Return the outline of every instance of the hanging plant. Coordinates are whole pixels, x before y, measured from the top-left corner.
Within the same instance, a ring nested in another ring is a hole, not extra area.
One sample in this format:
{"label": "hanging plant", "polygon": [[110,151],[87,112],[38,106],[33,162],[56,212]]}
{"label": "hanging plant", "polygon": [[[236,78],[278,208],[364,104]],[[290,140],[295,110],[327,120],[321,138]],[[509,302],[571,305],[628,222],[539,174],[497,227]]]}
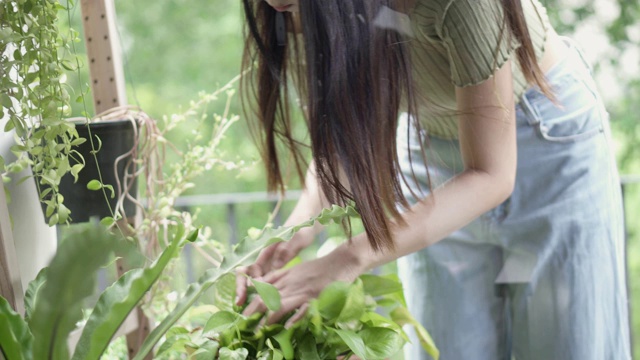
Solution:
{"label": "hanging plant", "polygon": [[[31,166],[41,200],[45,206],[50,225],[67,222],[70,212],[63,204],[63,199],[58,190],[60,178],[70,172],[75,178],[85,162],[72,148],[86,141],[79,136],[73,124],[64,119],[70,112],[69,102],[70,98],[67,90],[65,70],[75,71],[78,65],[62,58],[71,48],[72,42],[77,40],[77,32],[71,30],[67,38],[62,37],[57,24],[59,10],[69,10],[74,4],[71,0],[64,6],[57,0],[17,0],[13,1],[3,1],[0,6],[0,117],[3,121],[5,132],[13,131],[15,143],[10,149],[18,159],[7,164],[0,156],[0,171],[4,182],[10,181],[9,174],[16,174]],[[70,166],[72,157],[77,159],[77,164]]]}

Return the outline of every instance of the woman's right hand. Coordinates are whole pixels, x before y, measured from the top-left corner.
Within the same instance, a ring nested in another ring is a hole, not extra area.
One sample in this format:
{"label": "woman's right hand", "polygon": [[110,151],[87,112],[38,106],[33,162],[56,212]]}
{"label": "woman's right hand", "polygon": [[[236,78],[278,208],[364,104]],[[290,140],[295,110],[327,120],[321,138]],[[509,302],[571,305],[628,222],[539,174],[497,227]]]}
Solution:
{"label": "woman's right hand", "polygon": [[[315,238],[315,234],[320,231],[321,227],[317,222],[314,226],[308,228],[304,228],[299,231],[288,241],[274,244],[262,250],[258,258],[255,263],[249,266],[237,269],[236,277],[236,303],[239,307],[246,302],[247,294],[247,288],[249,285],[249,278],[253,278],[258,279],[275,270],[282,268],[302,250],[311,244]],[[324,196],[319,188],[315,174],[315,166],[313,162],[310,165],[306,175],[305,182],[306,186],[294,209],[284,225],[287,226],[298,224],[318,214],[327,204],[323,202]]]}
{"label": "woman's right hand", "polygon": [[304,228],[294,235],[291,240],[274,244],[262,250],[255,263],[249,266],[238,268],[236,276],[236,305],[241,306],[247,301],[247,287],[250,285],[249,278],[259,279],[271,272],[280,269],[290,261],[302,250],[310,245],[314,239],[314,232]]}

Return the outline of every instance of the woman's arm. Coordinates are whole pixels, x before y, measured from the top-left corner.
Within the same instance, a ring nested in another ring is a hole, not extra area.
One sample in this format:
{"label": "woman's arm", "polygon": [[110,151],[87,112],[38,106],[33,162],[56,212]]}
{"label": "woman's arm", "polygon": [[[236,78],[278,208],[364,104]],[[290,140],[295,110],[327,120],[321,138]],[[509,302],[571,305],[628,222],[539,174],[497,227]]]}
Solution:
{"label": "woman's arm", "polygon": [[374,253],[364,237],[354,238],[351,244],[345,244],[337,251],[352,259],[362,272],[421,249],[435,243],[454,231],[466,225],[487,211],[497,206],[511,195],[515,180],[517,156],[515,124],[515,111],[512,82],[511,63],[507,62],[493,77],[479,85],[457,88],[456,93],[459,110],[459,141],[465,170],[443,185],[435,189],[433,194],[419,202],[404,217],[408,226],[396,228],[394,232],[395,252]]}
{"label": "woman's arm", "polygon": [[[503,202],[512,193],[515,177],[517,156],[515,126],[515,114],[510,60],[488,80],[480,84],[457,89],[457,99],[461,113],[459,117],[459,139],[465,170],[443,185],[435,189],[433,193],[412,207],[411,211],[403,215],[408,226],[396,226],[393,232],[395,251],[373,252],[365,233],[354,237],[351,242],[345,243],[326,256],[289,269],[271,273],[263,278],[277,287],[282,297],[282,309],[271,315],[269,321],[273,322],[317,296],[323,288],[333,281],[351,281],[364,272],[435,243],[454,231],[466,225],[482,214]],[[246,314],[265,310],[264,304],[258,299],[247,307]],[[290,321],[296,321],[301,315],[295,315]]]}

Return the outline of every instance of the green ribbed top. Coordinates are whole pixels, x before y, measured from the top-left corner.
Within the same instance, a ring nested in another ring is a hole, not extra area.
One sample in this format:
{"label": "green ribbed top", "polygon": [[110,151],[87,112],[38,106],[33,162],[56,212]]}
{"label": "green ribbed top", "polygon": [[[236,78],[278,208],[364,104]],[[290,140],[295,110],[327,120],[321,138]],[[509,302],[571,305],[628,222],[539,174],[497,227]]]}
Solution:
{"label": "green ribbed top", "polygon": [[[418,110],[421,122],[430,135],[448,139],[457,138],[457,124],[455,86],[461,87],[478,84],[490,78],[512,55],[520,43],[506,35],[501,36],[503,13],[500,0],[419,0],[410,16],[414,34],[412,42],[414,75],[418,90]],[[542,57],[547,31],[550,27],[545,7],[537,0],[521,0],[530,34],[538,60]],[[528,85],[517,61],[512,62],[515,96],[518,101]]]}

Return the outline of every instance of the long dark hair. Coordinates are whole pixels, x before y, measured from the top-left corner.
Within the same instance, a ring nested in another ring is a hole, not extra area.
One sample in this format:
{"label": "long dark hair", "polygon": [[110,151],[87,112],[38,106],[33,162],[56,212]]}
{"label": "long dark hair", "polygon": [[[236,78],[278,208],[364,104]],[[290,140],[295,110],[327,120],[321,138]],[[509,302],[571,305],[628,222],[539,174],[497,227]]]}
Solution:
{"label": "long dark hair", "polygon": [[[293,138],[287,86],[295,84],[304,106],[319,186],[329,202],[339,204],[355,201],[373,250],[392,249],[394,245],[391,235],[392,220],[403,226],[399,207],[408,208],[408,203],[401,190],[401,178],[396,147],[396,132],[399,111],[405,111],[415,116],[415,93],[412,75],[410,48],[404,34],[392,26],[376,26],[374,20],[381,10],[400,10],[406,0],[300,0],[299,13],[304,46],[302,50],[296,35],[292,35],[295,24],[290,13],[285,14],[285,23],[290,33],[284,45],[276,30],[277,12],[262,0],[243,0],[246,24],[243,67],[252,71],[242,82],[243,104],[252,105],[253,113],[245,107],[246,114],[258,120],[253,132],[267,168],[269,190],[284,190],[282,152],[290,156],[298,175],[302,178],[305,165],[302,144]],[[522,45],[517,54],[529,81],[540,85],[544,92],[549,92],[537,63],[519,0],[503,0],[505,23]]]}

